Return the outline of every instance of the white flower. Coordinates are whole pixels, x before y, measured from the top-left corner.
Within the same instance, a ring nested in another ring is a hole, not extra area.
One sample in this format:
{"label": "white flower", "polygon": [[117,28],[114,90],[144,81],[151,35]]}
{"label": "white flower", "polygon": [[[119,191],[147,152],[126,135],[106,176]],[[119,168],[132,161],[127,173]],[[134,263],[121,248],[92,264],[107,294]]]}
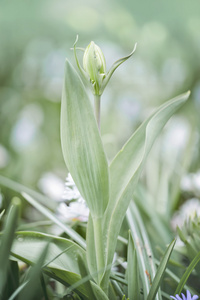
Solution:
{"label": "white flower", "polygon": [[87,206],[85,201],[80,194],[80,193],[77,188],[70,173],[69,173],[66,179],[65,188],[62,198],[63,200],[67,202],[67,204],[63,202],[64,203],[60,203],[57,209],[57,212],[61,218],[65,221],[79,220],[83,222],[87,221],[88,219],[89,213],[89,209]]}

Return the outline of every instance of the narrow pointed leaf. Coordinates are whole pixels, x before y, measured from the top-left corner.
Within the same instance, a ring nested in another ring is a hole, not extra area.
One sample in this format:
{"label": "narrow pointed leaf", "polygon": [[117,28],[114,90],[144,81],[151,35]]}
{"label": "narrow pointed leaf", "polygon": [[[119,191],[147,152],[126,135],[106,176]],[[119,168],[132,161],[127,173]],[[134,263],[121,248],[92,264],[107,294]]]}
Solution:
{"label": "narrow pointed leaf", "polygon": [[18,193],[20,193],[24,192],[28,194],[39,202],[46,206],[48,206],[48,208],[53,210],[55,209],[57,204],[51,199],[21,184],[12,180],[1,175],[0,176],[0,186],[2,185]]}
{"label": "narrow pointed leaf", "polygon": [[[82,255],[78,255],[78,263],[80,271],[80,273],[83,279],[86,277],[89,277],[89,272],[86,267],[85,262],[81,256]],[[91,299],[98,300],[95,295],[93,291],[91,283],[89,279],[85,281],[84,285],[87,291],[88,295],[89,298]]]}
{"label": "narrow pointed leaf", "polygon": [[170,257],[174,247],[176,240],[173,240],[169,246],[168,247],[162,259],[158,268],[155,276],[153,280],[151,288],[147,298],[147,300],[154,300],[157,292],[160,286],[161,281],[164,275],[165,270]]}
{"label": "narrow pointed leaf", "polygon": [[172,115],[178,110],[189,97],[190,92],[188,92],[175,98],[161,105],[138,129],[128,141],[114,159],[110,166],[110,195],[109,204],[106,211],[104,229],[107,243],[106,249],[107,257],[107,264],[111,263],[113,258],[118,234],[127,209],[130,202],[137,183],[143,168],[144,164],[154,142],[164,126]]}
{"label": "narrow pointed leaf", "polygon": [[113,64],[108,72],[105,77],[103,81],[102,86],[100,90],[101,95],[102,93],[109,81],[111,77],[114,72],[119,66],[133,55],[136,49],[137,43],[136,43],[131,53],[128,55],[118,60]]}
{"label": "narrow pointed leaf", "polygon": [[198,263],[199,263],[200,259],[200,252],[197,253],[197,254],[191,262],[189,266],[188,266],[179,283],[174,294],[177,295],[175,294],[180,294],[186,283],[190,275]]}
{"label": "narrow pointed leaf", "polygon": [[49,245],[47,244],[42,251],[42,252],[39,257],[38,255],[37,262],[32,268],[29,274],[29,279],[27,283],[24,287],[19,295],[18,299],[21,300],[28,299],[33,300],[37,298],[38,297],[38,293],[41,289],[40,281],[40,277],[42,272],[42,266],[44,261],[47,254],[48,248]]}
{"label": "narrow pointed leaf", "polygon": [[65,79],[62,98],[61,111],[61,139],[63,155],[67,166],[81,194],[86,201],[93,217],[98,218],[102,216],[107,206],[109,194],[108,169],[107,159],[106,158],[97,125],[91,105],[84,86],[79,76],[70,63],[66,60],[65,75]]}
{"label": "narrow pointed leaf", "polygon": [[15,230],[16,230],[20,207],[20,199],[15,197],[12,201],[6,221],[4,225],[4,230],[2,236],[0,248],[0,297],[2,296],[3,290],[5,286],[9,264],[9,258],[10,252],[14,237]]}
{"label": "narrow pointed leaf", "polygon": [[85,240],[74,230],[69,226],[68,226],[62,222],[48,209],[41,204],[39,203],[33,198],[29,195],[25,193],[22,193],[22,195],[28,202],[45,216],[49,219],[51,220],[57,225],[75,241],[84,248],[86,247],[85,242]]}
{"label": "narrow pointed leaf", "polygon": [[131,299],[139,299],[140,286],[139,285],[139,277],[138,266],[137,255],[133,240],[131,233],[129,232],[128,254],[127,265],[127,270],[128,288],[128,297]]}
{"label": "narrow pointed leaf", "polygon": [[[140,265],[141,282],[143,283],[143,287],[144,295],[148,296],[147,295],[150,289],[152,283],[152,279],[155,275],[157,270],[155,260],[148,235],[139,211],[134,201],[131,201],[131,202],[128,209],[126,214],[127,220],[129,224],[132,235],[134,241],[137,254],[138,262],[139,267]],[[162,299],[160,291],[160,289],[155,297],[155,300],[160,300]]]}

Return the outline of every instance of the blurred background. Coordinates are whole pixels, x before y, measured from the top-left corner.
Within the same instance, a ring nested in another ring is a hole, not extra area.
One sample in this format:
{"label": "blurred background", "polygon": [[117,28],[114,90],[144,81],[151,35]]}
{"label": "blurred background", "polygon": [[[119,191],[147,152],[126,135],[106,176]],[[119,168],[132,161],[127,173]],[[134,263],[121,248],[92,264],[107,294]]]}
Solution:
{"label": "blurred background", "polygon": [[192,93],[189,101],[169,123],[154,148],[148,162],[143,178],[154,199],[162,188],[164,202],[168,196],[169,188],[161,185],[158,192],[158,181],[179,174],[184,189],[192,189],[195,196],[193,177],[197,176],[196,183],[200,192],[199,158],[200,100],[200,0],[183,0],[125,1],[58,0],[19,1],[1,1],[0,16],[0,174],[46,194],[55,199],[62,193],[67,172],[61,151],[59,127],[60,107],[64,65],[66,57],[75,65],[72,47],[77,34],[79,35],[78,46],[85,48],[91,40],[100,46],[105,55],[108,69],[114,61],[130,53],[137,41],[137,50],[131,58],[117,69],[102,97],[102,138],[110,161],[127,139],[143,120],[161,103],[190,89]]}

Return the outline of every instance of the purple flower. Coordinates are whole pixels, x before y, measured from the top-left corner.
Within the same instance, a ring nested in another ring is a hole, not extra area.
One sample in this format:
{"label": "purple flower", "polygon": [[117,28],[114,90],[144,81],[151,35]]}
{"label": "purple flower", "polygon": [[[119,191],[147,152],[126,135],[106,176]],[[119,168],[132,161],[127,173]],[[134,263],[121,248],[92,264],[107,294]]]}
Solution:
{"label": "purple flower", "polygon": [[170,296],[172,299],[177,300],[195,300],[199,299],[199,295],[198,297],[197,295],[191,296],[191,294],[187,289],[187,296],[185,296],[182,292],[181,295],[183,297],[180,297],[177,293],[174,298],[174,296]]}

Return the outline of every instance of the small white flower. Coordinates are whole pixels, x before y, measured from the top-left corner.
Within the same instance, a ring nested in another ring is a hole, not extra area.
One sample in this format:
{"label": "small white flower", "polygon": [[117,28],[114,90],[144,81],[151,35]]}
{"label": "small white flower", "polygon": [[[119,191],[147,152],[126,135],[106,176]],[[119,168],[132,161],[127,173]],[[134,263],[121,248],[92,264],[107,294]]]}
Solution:
{"label": "small white flower", "polygon": [[65,221],[79,220],[83,222],[87,221],[88,219],[89,213],[89,209],[87,206],[85,201],[80,194],[77,187],[76,186],[70,173],[69,173],[66,179],[65,188],[62,198],[63,200],[67,202],[67,204],[63,202],[63,203],[59,204],[57,211],[60,217]]}

